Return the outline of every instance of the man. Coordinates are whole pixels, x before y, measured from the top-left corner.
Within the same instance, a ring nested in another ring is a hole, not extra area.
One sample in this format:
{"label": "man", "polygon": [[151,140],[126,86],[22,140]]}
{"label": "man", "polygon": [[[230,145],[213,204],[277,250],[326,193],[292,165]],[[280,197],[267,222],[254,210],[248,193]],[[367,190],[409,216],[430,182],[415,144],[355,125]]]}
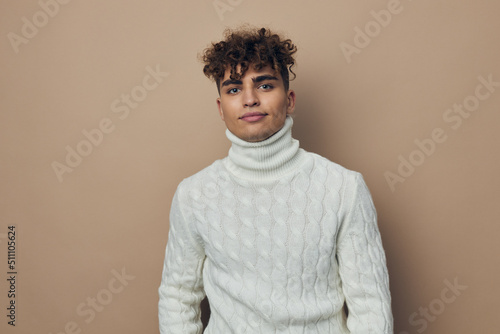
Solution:
{"label": "man", "polygon": [[219,93],[217,104],[220,116],[227,126],[226,135],[232,143],[228,156],[181,182],[173,198],[170,217],[170,229],[160,290],[159,317],[161,333],[202,333],[199,302],[207,295],[211,308],[211,315],[205,334],[248,333],[393,333],[387,268],[373,204],[361,174],[346,169],[318,155],[304,151],[291,135],[296,95],[288,83],[296,47],[289,41],[263,28],[259,30],[245,29],[237,31],[227,30],[223,41],[211,45],[203,55],[204,73],[215,80]]}

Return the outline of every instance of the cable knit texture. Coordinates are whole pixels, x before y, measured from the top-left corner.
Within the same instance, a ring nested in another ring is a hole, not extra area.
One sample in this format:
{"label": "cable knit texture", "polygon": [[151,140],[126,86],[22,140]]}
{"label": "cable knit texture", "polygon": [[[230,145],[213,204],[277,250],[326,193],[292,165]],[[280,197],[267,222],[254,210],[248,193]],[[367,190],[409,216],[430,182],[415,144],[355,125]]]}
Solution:
{"label": "cable knit texture", "polygon": [[[159,310],[160,332],[182,334],[202,333],[199,304],[206,294],[211,307],[210,321],[204,333],[211,334],[256,333],[346,333],[373,334],[394,333],[386,261],[377,224],[376,212],[370,194],[360,173],[346,169],[318,155],[304,151],[291,135],[292,119],[288,117],[283,128],[265,141],[254,143],[245,142],[227,131],[227,135],[232,143],[228,156],[181,182],[174,196],[171,209],[169,238],[167,245],[162,280],[159,290]],[[347,319],[343,309],[344,302],[350,310]]]}

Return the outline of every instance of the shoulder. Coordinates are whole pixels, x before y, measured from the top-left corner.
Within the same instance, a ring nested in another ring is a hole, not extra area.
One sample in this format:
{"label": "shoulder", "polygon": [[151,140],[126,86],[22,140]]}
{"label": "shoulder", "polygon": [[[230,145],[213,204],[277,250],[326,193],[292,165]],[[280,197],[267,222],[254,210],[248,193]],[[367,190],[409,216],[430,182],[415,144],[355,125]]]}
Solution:
{"label": "shoulder", "polygon": [[362,180],[362,176],[358,171],[351,170],[320,155],[315,153],[310,152],[306,152],[309,156],[313,163],[313,172],[318,173],[318,170],[323,170],[330,175],[339,180],[342,181],[342,184],[353,184],[357,182],[360,177]]}
{"label": "shoulder", "polygon": [[307,152],[311,162],[311,166],[308,172],[312,180],[313,180],[322,184],[333,192],[336,193],[343,207],[347,203],[352,202],[354,197],[361,195],[365,199],[369,198],[370,194],[363,177],[361,173],[347,168],[326,158],[315,153]]}
{"label": "shoulder", "polygon": [[223,178],[225,170],[222,164],[222,160],[218,159],[210,165],[206,167],[198,172],[182,180],[179,184],[176,191],[180,197],[187,195],[191,195],[195,194],[212,185],[216,184],[218,179]]}

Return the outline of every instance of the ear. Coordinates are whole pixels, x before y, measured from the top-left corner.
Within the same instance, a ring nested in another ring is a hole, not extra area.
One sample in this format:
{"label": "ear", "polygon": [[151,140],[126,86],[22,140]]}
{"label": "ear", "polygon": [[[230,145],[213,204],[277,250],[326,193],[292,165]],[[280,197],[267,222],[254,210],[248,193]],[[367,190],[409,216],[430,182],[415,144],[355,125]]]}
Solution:
{"label": "ear", "polygon": [[296,96],[294,91],[289,89],[287,93],[287,107],[286,111],[287,115],[290,114],[291,114],[294,112],[295,106]]}
{"label": "ear", "polygon": [[218,109],[220,117],[222,118],[220,119],[224,121],[224,116],[223,111],[221,105],[221,101],[220,97],[216,99]]}

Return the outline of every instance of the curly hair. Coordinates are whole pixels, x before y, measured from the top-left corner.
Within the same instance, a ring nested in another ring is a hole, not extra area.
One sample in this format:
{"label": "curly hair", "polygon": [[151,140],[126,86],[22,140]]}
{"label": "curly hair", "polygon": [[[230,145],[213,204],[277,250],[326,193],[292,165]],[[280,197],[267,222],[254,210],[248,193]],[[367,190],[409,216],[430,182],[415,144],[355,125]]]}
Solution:
{"label": "curly hair", "polygon": [[[243,76],[251,64],[256,71],[270,64],[273,70],[280,73],[284,83],[285,91],[288,91],[289,85],[289,80],[293,80],[296,76],[291,68],[295,63],[294,54],[297,50],[297,48],[290,39],[285,39],[265,28],[255,29],[245,28],[243,27],[236,30],[226,29],[224,32],[224,40],[217,43],[212,43],[210,48],[205,49],[201,58],[204,63],[203,71],[205,75],[215,81],[220,94],[220,81],[223,79],[226,69],[230,69],[230,78],[233,80],[239,80]],[[236,69],[239,64],[241,66],[239,74]],[[293,73],[293,78],[289,79],[289,72]]]}

